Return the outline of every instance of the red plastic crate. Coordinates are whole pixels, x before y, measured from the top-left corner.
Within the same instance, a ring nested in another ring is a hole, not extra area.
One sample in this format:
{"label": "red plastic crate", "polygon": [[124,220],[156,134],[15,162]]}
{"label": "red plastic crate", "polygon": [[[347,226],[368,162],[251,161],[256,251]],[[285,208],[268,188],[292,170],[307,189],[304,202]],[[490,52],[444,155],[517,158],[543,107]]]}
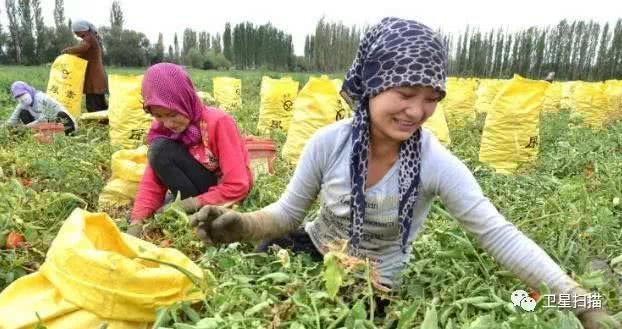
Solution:
{"label": "red plastic crate", "polygon": [[260,174],[265,173],[272,175],[274,174],[274,161],[276,160],[277,148],[276,144],[271,139],[252,136],[245,136],[245,144],[248,151],[250,161],[254,176],[256,177]]}
{"label": "red plastic crate", "polygon": [[34,137],[38,142],[43,143],[50,144],[54,135],[59,134],[64,134],[64,125],[61,123],[39,123],[32,126],[32,128],[36,133]]}

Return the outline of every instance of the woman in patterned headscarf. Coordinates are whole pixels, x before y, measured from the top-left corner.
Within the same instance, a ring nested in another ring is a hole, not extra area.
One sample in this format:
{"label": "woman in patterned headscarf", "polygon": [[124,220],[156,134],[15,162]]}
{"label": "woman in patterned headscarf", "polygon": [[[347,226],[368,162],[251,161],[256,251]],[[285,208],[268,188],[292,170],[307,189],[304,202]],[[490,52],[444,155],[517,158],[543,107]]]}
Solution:
{"label": "woman in patterned headscarf", "polygon": [[187,73],[178,65],[167,63],[160,63],[149,68],[145,73],[142,86],[145,110],[155,118],[146,138],[149,145],[148,164],[139,186],[131,217],[130,233],[137,236],[141,234],[143,221],[164,205],[165,193],[169,191],[174,195],[180,194],[182,199],[180,205],[187,213],[192,213],[204,205],[228,205],[244,199],[249,191],[252,183],[247,150],[233,118],[220,110],[204,106],[201,102]]}
{"label": "woman in patterned headscarf", "polygon": [[[278,201],[258,211],[244,214],[217,207],[205,207],[191,218],[200,238],[209,243],[267,239],[263,247],[273,244],[308,253],[318,261],[334,241],[348,240],[348,253],[353,256],[370,259],[374,263],[382,284],[395,287],[400,272],[409,261],[412,244],[426,217],[436,196],[440,198],[447,208],[492,256],[530,286],[535,287],[544,282],[556,293],[586,293],[537,245],[503,217],[485,196],[469,169],[431,134],[420,126],[433,114],[438,102],[446,95],[447,51],[440,37],[431,29],[415,21],[392,18],[386,18],[367,32],[359,47],[354,63],[346,76],[343,91],[355,104],[354,119],[341,121],[321,129],[309,140],[287,189]],[[300,229],[306,211],[319,195],[320,208],[315,219]],[[580,310],[586,327],[596,320],[607,317],[603,311]]]}

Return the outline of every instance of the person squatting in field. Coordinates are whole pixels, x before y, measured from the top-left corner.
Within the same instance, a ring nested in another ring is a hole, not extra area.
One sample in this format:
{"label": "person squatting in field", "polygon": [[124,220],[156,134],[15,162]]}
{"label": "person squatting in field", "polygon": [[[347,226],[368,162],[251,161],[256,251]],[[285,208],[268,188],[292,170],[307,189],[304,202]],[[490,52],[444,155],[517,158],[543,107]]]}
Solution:
{"label": "person squatting in field", "polygon": [[[242,213],[216,206],[207,206],[191,216],[191,222],[200,238],[207,243],[222,243],[264,240],[262,248],[274,244],[297,251],[309,252],[318,261],[334,241],[347,240],[349,255],[374,260],[382,284],[394,287],[399,283],[399,274],[410,259],[412,242],[421,228],[435,197],[439,197],[449,211],[467,231],[473,234],[483,248],[530,287],[537,287],[544,281],[554,293],[589,294],[570,277],[535,243],[504,218],[486,197],[469,169],[428,131],[420,126],[434,113],[437,103],[446,95],[447,50],[438,34],[428,27],[415,21],[396,18],[386,18],[369,30],[361,42],[352,66],[346,75],[343,90],[355,105],[354,118],[337,122],[321,129],[309,140],[286,190],[278,201],[256,212]],[[585,328],[601,328],[599,322],[610,322],[617,328],[619,324],[602,309],[577,309],[577,313]],[[320,207],[315,219],[300,228],[306,211],[319,195]]]}
{"label": "person squatting in field", "polygon": [[140,183],[131,215],[131,222],[127,232],[137,236],[141,235],[143,221],[163,206],[167,189],[174,195],[181,194],[181,207],[187,212],[194,212],[204,205],[230,205],[245,198],[252,185],[252,178],[248,154],[242,137],[233,118],[228,114],[218,109],[204,106],[196,92],[189,76],[180,66],[168,63],[161,63],[150,67],[145,73],[142,85],[142,92],[145,110],[155,118],[147,135],[147,141],[149,146],[147,167]]}
{"label": "person squatting in field", "polygon": [[31,127],[39,123],[54,122],[58,122],[63,124],[65,134],[69,134],[77,130],[77,125],[76,121],[63,106],[54,99],[43,92],[37,90],[23,81],[16,81],[11,86],[11,91],[12,95],[18,104],[10,117],[6,122],[6,126],[15,127],[21,124]]}
{"label": "person squatting in field", "polygon": [[86,96],[86,107],[88,112],[101,111],[109,109],[105,95],[108,92],[107,79],[103,64],[102,41],[94,25],[87,21],[83,20],[77,20],[72,23],[72,30],[76,36],[82,39],[78,45],[66,48],[62,50],[62,54],[72,54],[88,61],[85,76],[83,91]]}

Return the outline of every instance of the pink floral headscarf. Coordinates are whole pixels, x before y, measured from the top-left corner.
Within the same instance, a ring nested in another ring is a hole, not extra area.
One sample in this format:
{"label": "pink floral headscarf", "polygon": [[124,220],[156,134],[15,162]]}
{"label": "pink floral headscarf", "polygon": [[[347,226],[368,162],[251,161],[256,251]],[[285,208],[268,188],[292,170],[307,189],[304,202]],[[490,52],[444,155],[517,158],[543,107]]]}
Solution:
{"label": "pink floral headscarf", "polygon": [[147,136],[147,141],[149,144],[156,138],[162,137],[178,141],[187,146],[191,146],[201,142],[201,134],[199,126],[203,110],[207,110],[196,93],[192,82],[189,76],[182,67],[169,63],[159,63],[148,68],[144,75],[142,86],[142,94],[147,112],[150,107],[157,106],[169,109],[187,117],[191,121],[188,126],[182,133],[176,133],[157,121],[153,122]]}

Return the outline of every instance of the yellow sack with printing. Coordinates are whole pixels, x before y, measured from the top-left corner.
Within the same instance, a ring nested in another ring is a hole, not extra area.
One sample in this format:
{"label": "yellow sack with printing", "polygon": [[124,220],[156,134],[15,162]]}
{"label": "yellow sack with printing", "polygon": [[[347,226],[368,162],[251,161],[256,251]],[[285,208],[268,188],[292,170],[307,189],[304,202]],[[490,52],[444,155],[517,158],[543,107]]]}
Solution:
{"label": "yellow sack with printing", "polygon": [[296,163],[308,139],[320,128],[340,120],[349,116],[351,111],[347,104],[340,95],[338,91],[341,87],[341,80],[332,80],[327,76],[318,77],[310,77],[307,83],[300,92],[294,103],[294,108],[286,142],[283,147],[283,155],[289,163],[294,164]]}
{"label": "yellow sack with printing", "polygon": [[143,76],[134,76],[110,75],[109,80],[110,100],[108,113],[111,144],[127,149],[132,149],[144,144],[144,138],[152,122],[152,117],[144,111],[141,90]]}
{"label": "yellow sack with printing", "polygon": [[550,84],[541,80],[529,80],[515,74],[512,79],[507,83],[494,100],[487,115],[480,145],[480,161],[488,164],[498,172],[508,174],[513,173],[520,164],[531,163],[536,159],[538,148],[540,111],[545,93]]}
{"label": "yellow sack with printing", "polygon": [[575,90],[575,86],[578,81],[568,81],[566,82],[562,82],[562,90],[560,102],[560,110],[566,110],[572,112],[575,108],[575,99],[574,94]]}
{"label": "yellow sack with printing", "polygon": [[116,207],[129,205],[133,201],[147,164],[147,155],[148,147],[144,145],[136,149],[130,150],[120,150],[112,154],[111,164],[112,174],[109,180],[99,196],[99,207]]}
{"label": "yellow sack with printing", "polygon": [[466,122],[475,120],[475,100],[476,98],[475,89],[477,82],[475,79],[466,79],[449,77],[447,81],[447,96],[439,103],[442,103],[448,123],[450,127],[460,127],[464,126]]}
{"label": "yellow sack with printing", "polygon": [[505,82],[504,80],[490,79],[481,79],[477,87],[476,92],[476,97],[474,105],[475,111],[478,113],[487,113],[490,106],[496,95],[502,87]]}
{"label": "yellow sack with printing", "polygon": [[608,116],[617,116],[614,114],[622,114],[622,80],[607,80],[605,83],[605,93],[607,97],[608,101],[608,111],[607,109]]}
{"label": "yellow sack with printing", "polygon": [[78,118],[81,113],[81,105],[87,61],[76,56],[67,54],[64,54],[57,57],[53,63],[50,71],[47,89],[46,93],[64,106],[73,118]]}
{"label": "yellow sack with printing", "polygon": [[299,82],[287,77],[279,79],[275,79],[265,76],[262,79],[260,94],[260,109],[257,130],[259,134],[268,135],[272,129],[280,129],[284,132],[288,131],[293,109],[293,105],[298,92]]}
{"label": "yellow sack with printing", "polygon": [[213,92],[214,98],[221,109],[227,112],[233,112],[241,109],[242,103],[241,93],[242,81],[239,79],[228,77],[215,77],[213,80]]}
{"label": "yellow sack with printing", "polygon": [[546,91],[542,110],[547,113],[555,113],[559,112],[561,107],[562,89],[563,84],[559,82],[553,82]]}
{"label": "yellow sack with printing", "polygon": [[339,108],[336,114],[336,116],[335,120],[338,121],[343,119],[352,117],[352,110],[350,106],[346,100],[342,97],[341,96],[341,91],[343,83],[344,82],[340,79],[333,79],[332,81],[335,87],[337,92],[339,95]]}
{"label": "yellow sack with printing", "polygon": [[108,329],[147,329],[155,319],[157,309],[181,301],[197,301],[203,298],[203,292],[197,291],[189,278],[173,267],[138,258],[148,258],[175,265],[186,270],[199,280],[203,280],[203,271],[187,257],[176,249],[157,247],[150,243],[120,232],[114,222],[104,213],[92,213],[76,208],[63,225],[52,243],[45,260],[39,271],[16,280],[0,294],[0,329],[31,329],[39,322],[37,313],[41,319],[41,323],[48,329],[72,329],[99,328],[106,322]]}
{"label": "yellow sack with printing", "polygon": [[451,144],[451,140],[444,112],[443,106],[440,102],[436,108],[432,116],[429,117],[423,125],[423,127],[431,131],[436,137],[443,145],[448,146]]}
{"label": "yellow sack with printing", "polygon": [[586,82],[579,82],[575,84],[574,98],[575,96],[575,110],[573,114],[581,117],[583,121],[583,124],[592,128],[602,128],[604,123],[607,118],[608,106],[608,101],[605,92],[605,84],[601,82],[590,83]]}

